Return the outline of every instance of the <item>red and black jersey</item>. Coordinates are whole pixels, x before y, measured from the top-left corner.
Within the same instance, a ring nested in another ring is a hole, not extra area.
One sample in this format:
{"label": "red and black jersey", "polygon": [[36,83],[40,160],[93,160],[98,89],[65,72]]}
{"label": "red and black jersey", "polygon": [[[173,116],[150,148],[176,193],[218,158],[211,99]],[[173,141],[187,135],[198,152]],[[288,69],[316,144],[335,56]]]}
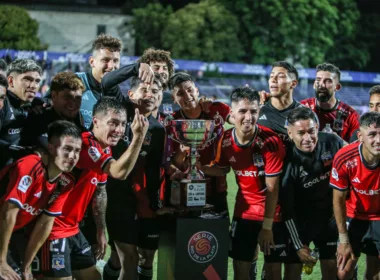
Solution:
{"label": "red and black jersey", "polygon": [[[224,133],[218,144],[217,154],[213,163],[221,167],[231,167],[235,174],[237,184],[239,188],[236,198],[234,217],[260,221],[264,219],[266,190],[265,181],[265,176],[279,176],[282,171],[285,154],[284,145],[282,141],[275,132],[261,125],[256,125],[255,134],[251,142],[245,145],[239,144],[236,137],[234,128],[226,131]],[[279,208],[277,206],[275,220],[279,221]]]}
{"label": "red and black jersey", "polygon": [[355,142],[341,149],[336,155],[334,159],[333,166],[330,178],[330,185],[337,190],[346,191],[350,192],[346,202],[347,214],[348,217],[362,220],[380,220],[380,166],[369,166],[363,157],[362,152],[362,144],[358,142]]}
{"label": "red and black jersey", "polygon": [[1,195],[0,202],[0,207],[5,202],[14,203],[20,210],[18,213],[15,225],[14,230],[20,229],[29,223],[38,216],[42,212],[50,216],[58,216],[62,214],[62,210],[67,198],[75,183],[74,178],[69,174],[64,173],[52,182],[48,181],[46,167],[44,166],[41,158],[35,154],[24,157],[12,164],[5,167],[0,173],[0,191]]}
{"label": "red and black jersey", "polygon": [[103,149],[100,144],[95,138],[91,132],[84,132],[82,135],[82,148],[79,161],[73,173],[78,177],[78,181],[75,186],[63,208],[62,215],[56,218],[49,239],[51,240],[73,236],[79,232],[79,223],[83,218],[86,210],[98,185],[106,184],[108,175],[102,170],[112,158],[110,147]]}
{"label": "red and black jersey", "polygon": [[321,131],[325,128],[326,124],[330,124],[331,128],[344,140],[350,143],[350,139],[355,131],[359,128],[359,115],[353,108],[346,104],[338,100],[335,106],[330,110],[326,110],[321,108],[317,105],[316,98],[309,98],[302,101],[301,102],[304,106],[308,107],[315,112],[318,117],[320,126],[319,126]]}

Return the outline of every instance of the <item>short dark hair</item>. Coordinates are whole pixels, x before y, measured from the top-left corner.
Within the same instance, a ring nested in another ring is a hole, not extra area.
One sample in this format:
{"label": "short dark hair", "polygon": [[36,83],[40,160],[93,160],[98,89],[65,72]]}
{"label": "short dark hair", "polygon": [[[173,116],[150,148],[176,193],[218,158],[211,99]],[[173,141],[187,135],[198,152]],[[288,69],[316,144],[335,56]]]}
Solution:
{"label": "short dark hair", "polygon": [[6,60],[0,59],[0,71],[2,71],[6,72],[7,70],[7,63],[4,61]]}
{"label": "short dark hair", "polygon": [[318,122],[314,113],[311,109],[303,106],[299,106],[291,111],[288,116],[287,119],[287,123],[293,125],[298,121],[301,120],[306,120],[310,119],[314,121],[318,124]]}
{"label": "short dark hair", "polygon": [[339,82],[340,82],[341,73],[339,68],[336,66],[330,63],[326,63],[327,62],[317,65],[316,70],[316,72],[323,71],[325,71],[336,74],[337,77]]}
{"label": "short dark hair", "polygon": [[77,139],[81,139],[81,131],[76,125],[71,122],[63,120],[59,120],[51,123],[48,127],[48,142],[50,142],[51,143],[53,138],[60,138],[66,136],[70,136]]}
{"label": "short dark hair", "polygon": [[94,40],[92,47],[92,52],[97,51],[101,49],[107,49],[113,52],[121,52],[122,48],[122,41],[119,39],[106,34],[102,33]]}
{"label": "short dark hair", "polygon": [[380,113],[378,112],[367,112],[360,117],[360,127],[368,127],[374,124],[375,124],[375,127],[378,128],[380,127]]}
{"label": "short dark hair", "polygon": [[[158,85],[159,88],[164,89],[166,88],[166,84],[163,81],[162,77],[157,73],[155,73],[153,83]],[[143,84],[143,82],[139,77],[135,76],[131,79],[130,84],[130,88],[131,90],[135,90],[142,82]]]}
{"label": "short dark hair", "polygon": [[7,89],[8,87],[8,82],[6,77],[2,75],[0,75],[0,86],[2,86]]}
{"label": "short dark hair", "polygon": [[183,72],[177,72],[171,77],[170,78],[168,84],[170,90],[171,90],[176,86],[184,82],[190,81],[194,83],[194,81],[191,75],[187,73]]}
{"label": "short dark hair", "polygon": [[257,101],[259,105],[260,101],[260,97],[258,91],[255,90],[255,89],[245,86],[240,86],[242,87],[235,88],[232,92],[230,96],[231,102],[238,102],[242,100],[247,100],[250,102],[252,102]]}
{"label": "short dark hair", "polygon": [[272,64],[272,69],[276,67],[281,67],[287,69],[288,73],[293,76],[292,78],[298,81],[299,77],[299,75],[297,69],[290,63],[286,61],[278,61]]}
{"label": "short dark hair", "polygon": [[145,63],[150,65],[153,62],[162,62],[167,64],[169,75],[169,79],[174,73],[174,62],[171,58],[171,53],[168,51],[157,49],[151,48],[147,48],[144,52],[142,56],[136,61],[140,63]]}
{"label": "short dark hair", "polygon": [[82,81],[78,76],[71,72],[60,72],[55,76],[51,82],[50,91],[60,92],[61,91],[66,89],[73,90],[81,90],[82,92],[86,89],[85,88]]}
{"label": "short dark hair", "polygon": [[126,115],[126,109],[123,104],[113,97],[102,97],[101,99],[97,101],[93,108],[93,116],[105,115],[107,114],[109,110],[111,110],[118,114],[121,113],[125,113]]}
{"label": "short dark hair", "polygon": [[8,65],[7,74],[7,76],[14,72],[18,74],[22,74],[28,72],[37,72],[41,75],[42,74],[42,70],[41,68],[34,60],[30,59],[17,59]]}
{"label": "short dark hair", "polygon": [[369,94],[371,96],[375,94],[380,94],[380,85],[376,85],[374,86],[370,89]]}

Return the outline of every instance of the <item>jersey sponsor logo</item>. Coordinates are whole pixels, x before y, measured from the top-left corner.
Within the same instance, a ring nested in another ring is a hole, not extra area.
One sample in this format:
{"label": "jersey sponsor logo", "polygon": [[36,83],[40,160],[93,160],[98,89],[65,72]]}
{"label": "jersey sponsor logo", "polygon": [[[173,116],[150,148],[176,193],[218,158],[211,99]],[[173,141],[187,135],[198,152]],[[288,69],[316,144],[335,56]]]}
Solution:
{"label": "jersey sponsor logo", "polygon": [[327,151],[321,155],[321,158],[324,164],[324,166],[327,166],[331,164],[333,159],[332,155],[330,151]]}
{"label": "jersey sponsor logo", "polygon": [[98,181],[96,177],[93,177],[91,180],[91,184],[96,185],[98,184]]}
{"label": "jersey sponsor logo", "polygon": [[39,193],[34,194],[35,197],[40,198],[41,198],[42,191],[37,192]]}
{"label": "jersey sponsor logo", "polygon": [[229,160],[229,162],[236,162],[236,160],[234,156],[232,156]]}
{"label": "jersey sponsor logo", "polygon": [[248,177],[254,177],[261,176],[265,175],[265,171],[258,171],[260,172],[255,171],[239,170],[234,170],[234,171],[237,176]]}
{"label": "jersey sponsor logo", "polygon": [[253,154],[253,162],[256,167],[260,167],[264,166],[264,162],[262,156],[259,154]]}
{"label": "jersey sponsor logo", "polygon": [[18,186],[18,190],[19,190],[24,193],[26,193],[26,192],[31,185],[33,180],[32,179],[30,176],[26,175],[22,177],[19,182]]}
{"label": "jersey sponsor logo", "polygon": [[100,159],[101,155],[97,148],[93,147],[91,147],[88,149],[88,153],[91,159],[95,162],[96,162]]}
{"label": "jersey sponsor logo", "polygon": [[222,148],[224,148],[230,146],[231,146],[231,138],[226,138],[228,139],[224,139],[222,143]]}
{"label": "jersey sponsor logo", "polygon": [[328,179],[330,175],[330,171],[327,172],[319,177],[318,178],[314,178],[314,179],[304,184],[304,188],[309,188],[323,180]]}
{"label": "jersey sponsor logo", "polygon": [[355,159],[348,161],[345,163],[347,169],[351,169],[358,165],[358,161],[355,157]]}
{"label": "jersey sponsor logo", "polygon": [[332,177],[337,181],[339,181],[339,176],[337,170],[334,168],[332,168]]}
{"label": "jersey sponsor logo", "polygon": [[258,137],[257,137],[255,141],[255,142],[260,149],[262,149],[264,146],[264,142],[262,138]]}
{"label": "jersey sponsor logo", "polygon": [[265,114],[260,117],[259,116],[259,120],[267,120],[267,118]]}
{"label": "jersey sponsor logo", "polygon": [[11,128],[9,129],[8,130],[8,134],[11,135],[20,134],[22,129],[20,128],[13,128],[13,129]]}
{"label": "jersey sponsor logo", "polygon": [[303,166],[300,166],[300,171],[299,169],[300,174],[300,178],[303,177],[310,175],[305,171]]}
{"label": "jersey sponsor logo", "polygon": [[216,255],[218,251],[218,242],[215,236],[211,233],[207,231],[201,231],[196,233],[189,239],[188,246],[188,251],[189,255],[194,262],[201,263],[206,263],[211,261]]}
{"label": "jersey sponsor logo", "polygon": [[286,251],[284,251],[278,256],[285,257],[287,256]]}
{"label": "jersey sponsor logo", "polygon": [[378,195],[380,194],[380,190],[364,190],[358,189],[354,187],[353,189],[358,193],[360,194],[369,196]]}
{"label": "jersey sponsor logo", "polygon": [[83,116],[87,116],[92,117],[92,111],[83,109],[80,109],[80,111]]}
{"label": "jersey sponsor logo", "polygon": [[64,269],[65,267],[65,261],[63,257],[59,257],[55,258],[52,258],[52,269],[59,270]]}
{"label": "jersey sponsor logo", "polygon": [[149,234],[148,233],[147,238],[158,239],[159,238],[159,234]]}
{"label": "jersey sponsor logo", "polygon": [[26,212],[31,214],[32,216],[36,216],[40,214],[42,211],[41,209],[37,209],[34,207],[26,203],[24,205],[23,203],[22,209],[26,211]]}
{"label": "jersey sponsor logo", "polygon": [[351,181],[357,183],[361,183],[361,182],[358,177],[356,177]]}

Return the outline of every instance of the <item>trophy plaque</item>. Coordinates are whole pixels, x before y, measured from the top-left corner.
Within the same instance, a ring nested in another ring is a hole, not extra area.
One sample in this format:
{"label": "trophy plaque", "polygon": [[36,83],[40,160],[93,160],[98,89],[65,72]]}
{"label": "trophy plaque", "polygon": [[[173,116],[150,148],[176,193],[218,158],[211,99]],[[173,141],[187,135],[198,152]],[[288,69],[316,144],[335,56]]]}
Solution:
{"label": "trophy plaque", "polygon": [[198,150],[216,137],[213,135],[215,124],[213,120],[174,120],[165,120],[165,126],[169,129],[168,137],[174,141],[190,148],[190,153],[187,159],[189,168],[185,172],[185,177],[180,181],[172,180],[171,194],[170,201],[173,206],[190,209],[198,209],[206,206],[206,189],[207,180],[204,175],[196,166],[199,155]]}

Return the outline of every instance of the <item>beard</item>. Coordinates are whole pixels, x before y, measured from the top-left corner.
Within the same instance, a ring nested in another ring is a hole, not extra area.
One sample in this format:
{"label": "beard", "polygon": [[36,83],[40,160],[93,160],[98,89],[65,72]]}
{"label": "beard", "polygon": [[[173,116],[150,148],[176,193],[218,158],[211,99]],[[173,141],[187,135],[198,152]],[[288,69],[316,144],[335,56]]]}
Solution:
{"label": "beard", "polygon": [[[315,92],[316,98],[318,101],[323,102],[327,102],[332,98],[333,94],[331,94],[327,91],[321,91],[321,92],[317,90]],[[321,93],[323,94],[320,94]]]}

